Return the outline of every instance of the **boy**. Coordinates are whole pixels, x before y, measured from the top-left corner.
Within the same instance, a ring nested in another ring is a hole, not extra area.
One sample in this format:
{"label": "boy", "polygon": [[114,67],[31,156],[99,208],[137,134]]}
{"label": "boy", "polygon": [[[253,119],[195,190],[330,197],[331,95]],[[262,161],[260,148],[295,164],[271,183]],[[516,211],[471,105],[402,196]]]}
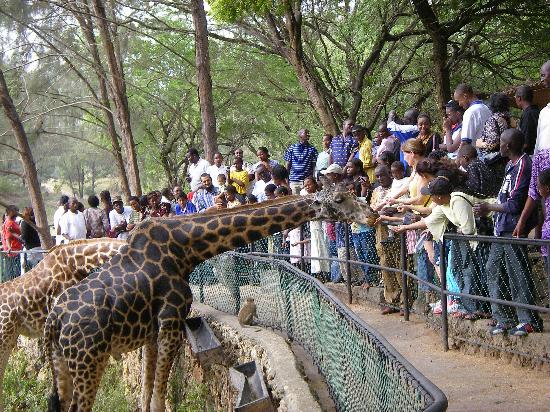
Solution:
{"label": "boy", "polygon": [[138,224],[141,220],[141,206],[138,197],[134,196],[129,196],[129,203],[131,208],[131,212],[129,216],[128,221],[127,228],[128,232],[135,228],[136,224]]}
{"label": "boy", "polygon": [[113,210],[110,211],[109,215],[109,219],[111,228],[116,234],[118,239],[126,240],[129,236],[127,225],[131,213],[131,209],[124,206],[121,196],[116,196],[112,202],[113,206]]}
{"label": "boy", "polygon": [[[485,217],[489,211],[494,212],[494,235],[500,237],[511,237],[527,199],[532,165],[530,157],[523,152],[524,137],[520,129],[507,129],[502,134],[500,140],[500,154],[509,159],[505,172],[504,181],[498,195],[497,204],[479,203],[474,206],[474,213]],[[526,304],[535,305],[534,298],[535,292],[527,250],[524,245],[492,243],[486,265],[487,280],[490,297],[496,299],[510,299],[515,302]],[[537,312],[530,310],[491,303],[492,314],[497,323],[489,332],[493,335],[507,333],[513,336],[524,336],[532,332],[541,332],[543,323]],[[526,233],[536,225],[537,215],[533,213],[526,222]]]}
{"label": "boy", "polygon": [[405,177],[405,169],[403,163],[399,161],[394,161],[391,165],[391,175],[393,179],[390,194],[390,199],[402,192],[404,187],[408,186],[410,179],[409,177]]}
{"label": "boy", "polygon": [[228,183],[235,187],[239,195],[246,195],[247,189],[249,182],[249,175],[247,170],[243,170],[243,158],[237,157],[234,161],[234,170],[230,170],[229,176]]}
{"label": "boy", "polygon": [[264,196],[261,200],[260,198],[259,201],[271,200],[276,198],[275,192],[277,188],[278,187],[274,184],[267,184],[264,190]]}
{"label": "boy", "polygon": [[233,208],[242,205],[242,203],[237,197],[237,191],[235,187],[233,186],[227,186],[225,192],[224,191],[226,201],[227,203],[227,208]]}
{"label": "boy", "polygon": [[[376,247],[380,261],[381,266],[396,268],[400,268],[400,243],[394,239],[388,237],[388,229],[387,225],[381,223],[381,218],[376,223]],[[385,315],[399,312],[394,306],[403,305],[402,286],[402,282],[401,275],[391,272],[383,270],[382,275],[384,287],[384,299],[387,305],[392,305],[383,307],[381,313]],[[380,212],[385,206],[391,192],[392,183],[392,179],[389,168],[384,165],[379,165],[375,171],[375,176],[379,185],[373,191],[370,204],[373,211]],[[404,314],[403,308],[399,314]]]}
{"label": "boy", "polygon": [[219,189],[220,193],[226,192],[225,191],[227,187],[227,176],[224,174],[219,174],[217,177],[217,186]]}
{"label": "boy", "polygon": [[178,197],[177,200],[177,204],[175,208],[175,211],[176,215],[185,215],[190,214],[197,213],[197,210],[195,206],[192,202],[188,200],[188,198],[186,194],[182,192]]}
{"label": "boy", "polygon": [[458,151],[456,162],[460,169],[467,173],[467,179],[464,185],[464,192],[476,197],[481,198],[495,197],[499,191],[501,181],[494,176],[494,172],[482,161],[478,157],[475,147],[471,145],[463,145]]}

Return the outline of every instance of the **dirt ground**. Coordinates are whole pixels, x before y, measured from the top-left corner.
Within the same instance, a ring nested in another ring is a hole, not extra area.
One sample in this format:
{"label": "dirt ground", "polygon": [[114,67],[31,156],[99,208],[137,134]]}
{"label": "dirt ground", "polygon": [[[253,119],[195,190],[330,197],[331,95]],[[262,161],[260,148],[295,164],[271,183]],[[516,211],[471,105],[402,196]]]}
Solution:
{"label": "dirt ground", "polygon": [[384,336],[408,361],[442,390],[448,398],[450,411],[550,411],[550,375],[546,372],[524,368],[479,355],[467,355],[455,350],[443,352],[439,334],[433,330],[427,328],[422,320],[411,314],[411,321],[406,322],[397,314],[385,316],[381,315],[378,308],[351,304],[350,308],[371,326]]}

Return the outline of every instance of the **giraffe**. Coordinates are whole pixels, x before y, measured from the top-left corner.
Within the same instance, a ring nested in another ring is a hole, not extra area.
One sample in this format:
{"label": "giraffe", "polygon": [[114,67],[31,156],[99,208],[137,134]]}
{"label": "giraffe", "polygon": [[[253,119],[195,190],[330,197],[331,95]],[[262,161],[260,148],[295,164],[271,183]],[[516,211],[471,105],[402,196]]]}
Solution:
{"label": "giraffe", "polygon": [[220,212],[190,215],[172,218],[153,218],[140,223],[128,240],[128,247],[124,248],[98,271],[62,293],[48,316],[45,327],[46,348],[53,375],[53,385],[48,411],[90,411],[108,358],[143,347],[141,405],[142,411],[164,411],[167,381],[175,355],[181,343],[184,322],[190,310],[192,295],[187,278],[196,265],[218,254],[244,245],[285,229],[296,227],[312,219],[365,221],[373,213],[366,204],[359,202],[343,188],[331,186],[314,196],[290,196],[258,204],[243,206]]}
{"label": "giraffe", "polygon": [[60,245],[53,248],[38,265],[20,277],[5,283],[0,284],[0,411],[3,411],[2,398],[2,381],[7,362],[19,335],[35,338],[42,336],[45,321],[54,298],[64,290],[86,277],[91,270],[100,266],[120,250],[128,242],[115,239],[99,239],[74,241],[66,245]]}

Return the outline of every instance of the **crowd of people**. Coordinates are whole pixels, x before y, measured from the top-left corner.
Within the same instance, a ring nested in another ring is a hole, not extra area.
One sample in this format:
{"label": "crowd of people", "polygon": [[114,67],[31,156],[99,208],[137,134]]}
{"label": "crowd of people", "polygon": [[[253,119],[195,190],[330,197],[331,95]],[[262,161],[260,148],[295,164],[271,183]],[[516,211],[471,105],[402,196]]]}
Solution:
{"label": "crowd of people", "polygon": [[[120,197],[112,197],[107,190],[87,198],[88,208],[77,200],[62,195],[54,220],[57,243],[86,238],[111,237],[126,239],[137,223],[149,217],[185,215],[261,202],[284,196],[313,194],[327,181],[343,185],[361,201],[368,202],[378,217],[370,224],[351,222],[311,222],[304,227],[276,234],[251,246],[254,251],[291,255],[289,260],[323,281],[339,281],[346,269],[345,264],[332,264],[322,258],[335,257],[395,268],[401,267],[398,233],[405,233],[409,268],[427,283],[438,283],[443,275],[452,291],[536,305],[536,294],[526,248],[520,245],[455,241],[447,242],[448,273],[440,273],[439,266],[443,234],[454,231],[466,235],[525,236],[533,229],[536,237],[550,240],[550,215],[536,212],[550,206],[550,104],[539,111],[533,103],[533,91],[528,85],[516,89],[515,103],[523,112],[516,125],[510,114],[510,98],[501,92],[491,95],[487,104],[477,98],[471,86],[461,83],[455,89],[453,99],[447,103],[440,134],[436,132],[430,116],[415,109],[408,109],[400,120],[394,111],[378,127],[373,138],[368,129],[347,119],[343,124],[343,132],[335,137],[325,133],[319,150],[309,143],[310,135],[307,129],[298,131],[298,140],[282,154],[283,164],[273,159],[267,147],[258,148],[255,162],[245,161],[243,149],[235,149],[230,166],[221,153],[215,153],[212,165],[194,147],[188,150],[188,194],[179,186],[151,192],[145,196],[129,198],[127,207]],[[491,334],[507,333],[519,336],[542,331],[542,318],[534,311],[495,304],[488,305],[478,300],[452,297],[448,302],[427,302],[436,315],[446,303],[452,316],[472,320],[488,317]],[[383,284],[385,303],[382,314],[404,313],[404,300],[401,275],[364,265],[352,267],[352,280],[366,288]],[[16,258],[12,252],[23,246],[32,247],[35,241],[26,240],[16,220],[18,210],[11,206],[6,212],[2,233],[2,242],[9,258]],[[541,81],[550,88],[550,60],[541,67]],[[428,287],[420,281],[418,297],[429,301]],[[312,257],[306,265],[296,254]],[[547,251],[543,247],[542,254],[547,260]]]}

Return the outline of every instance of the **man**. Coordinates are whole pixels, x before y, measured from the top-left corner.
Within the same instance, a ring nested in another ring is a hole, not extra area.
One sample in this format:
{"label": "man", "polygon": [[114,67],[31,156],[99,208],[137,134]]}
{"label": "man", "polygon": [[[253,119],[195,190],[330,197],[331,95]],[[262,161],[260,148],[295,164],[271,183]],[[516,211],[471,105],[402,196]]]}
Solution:
{"label": "man", "polygon": [[290,189],[295,194],[299,194],[303,186],[303,182],[306,177],[313,176],[315,166],[318,154],[317,150],[309,142],[310,135],[308,129],[303,129],[298,132],[299,141],[288,148],[284,156],[284,160],[287,162],[286,167],[289,173]]}
{"label": "man", "polygon": [[76,198],[72,198],[69,204],[69,210],[60,218],[59,223],[60,233],[64,241],[69,241],[81,239],[85,239],[87,231],[85,219],[83,213],[78,211],[79,202]]}
{"label": "man", "polygon": [[344,120],[342,134],[337,136],[332,139],[330,147],[331,153],[330,152],[329,164],[336,164],[343,168],[353,156],[355,148],[357,147],[357,143],[353,137],[351,131],[354,124],[351,119]]}
{"label": "man", "polygon": [[380,124],[377,132],[375,135],[375,141],[374,143],[377,147],[375,152],[373,151],[377,158],[384,152],[388,151],[392,153],[394,157],[394,159],[398,159],[400,156],[400,148],[401,144],[398,138],[391,134],[387,126],[387,122],[384,121]]}
{"label": "man", "polygon": [[200,188],[201,184],[201,175],[208,172],[208,168],[210,167],[210,163],[207,160],[200,158],[198,150],[194,148],[190,148],[187,153],[187,157],[189,161],[188,172],[188,177],[187,179],[190,183],[191,191],[195,191]]}
{"label": "man", "polygon": [[122,198],[119,196],[115,196],[113,202],[113,210],[110,211],[109,215],[109,219],[111,228],[115,233],[118,239],[126,240],[129,236],[129,228],[127,227],[132,213],[132,209],[124,206]]}
{"label": "man", "polygon": [[[243,169],[248,171],[250,175],[254,173],[252,169],[252,165],[251,165],[247,162],[244,160],[244,156],[243,149],[239,148],[238,148],[234,150],[234,159],[239,158],[243,160]],[[230,172],[234,170],[234,165],[232,164],[230,168]]]}
{"label": "man", "polygon": [[459,148],[461,143],[461,136],[463,117],[463,110],[456,100],[450,100],[445,107],[445,117],[443,121],[444,143],[439,145],[439,149],[448,151],[451,158],[455,159],[457,157]]}
{"label": "man", "polygon": [[53,217],[54,229],[56,236],[56,244],[61,244],[63,239],[59,227],[59,221],[64,214],[65,214],[68,209],[69,205],[69,197],[65,195],[62,195],[58,203],[58,207],[55,212]]}
{"label": "man", "polygon": [[[550,102],[540,111],[537,129],[537,138],[535,147],[534,152],[535,154],[541,150],[550,148]],[[540,73],[542,83],[546,88],[550,88],[550,59],[542,65]]]}
{"label": "man", "polygon": [[461,145],[467,144],[471,144],[475,147],[476,140],[480,137],[483,131],[485,123],[492,114],[491,110],[475,95],[471,86],[466,84],[459,84],[454,91],[454,100],[458,102],[459,106],[465,109],[463,117],[461,136]]}
{"label": "man", "polygon": [[[524,140],[522,132],[517,129],[507,129],[502,134],[500,140],[500,154],[509,159],[505,172],[505,177],[495,204],[481,203],[474,205],[474,213],[485,217],[490,211],[495,212],[494,219],[495,224],[494,233],[496,237],[511,237],[527,199],[532,166],[530,157],[523,152]],[[526,247],[521,245],[492,243],[486,265],[487,280],[490,298],[510,300],[519,303],[534,305],[535,288],[531,276],[531,269]],[[524,336],[529,333],[542,331],[542,321],[536,312],[529,310],[491,303],[492,314],[497,323],[489,332],[493,335],[502,334],[506,332],[514,336]],[[536,224],[537,218],[536,214],[532,214],[527,223],[528,229],[532,229]]]}
{"label": "man", "polygon": [[178,204],[178,200],[181,195],[182,195],[183,191],[182,187],[178,185],[177,185],[172,188],[173,199],[171,202],[171,212],[172,214],[176,214],[176,209]]}
{"label": "man", "polygon": [[[417,124],[417,120],[420,112],[415,108],[411,108],[405,112],[402,120],[402,124],[398,123],[395,111],[391,111],[388,116],[387,124],[387,128],[399,141],[401,146],[406,141],[412,138],[417,138],[419,131]],[[400,151],[399,156],[400,161],[407,167],[407,165],[404,159],[404,153]]]}
{"label": "man", "polygon": [[203,213],[207,209],[215,205],[215,197],[220,194],[219,189],[214,186],[213,187],[211,175],[207,173],[203,173],[201,176],[201,185],[198,189],[193,197],[192,201],[196,208],[199,213]]}
{"label": "man", "polygon": [[357,141],[358,145],[354,153],[354,157],[359,159],[363,164],[363,168],[368,177],[370,182],[374,182],[375,179],[374,172],[376,162],[373,158],[372,153],[372,144],[371,140],[367,136],[367,130],[364,126],[360,125],[354,125],[352,129],[352,134],[353,138]]}
{"label": "man", "polygon": [[519,129],[523,132],[525,139],[524,150],[528,155],[533,155],[537,136],[537,128],[540,110],[537,106],[533,104],[533,90],[530,86],[524,85],[516,88],[515,99],[516,103],[519,108],[522,109],[522,114],[519,123]]}
{"label": "man", "polygon": [[221,153],[218,152],[214,154],[213,162],[215,162],[209,167],[207,172],[210,176],[213,184],[215,187],[219,188],[218,175],[222,174],[227,175],[228,173],[228,169],[223,163],[223,157]]}

